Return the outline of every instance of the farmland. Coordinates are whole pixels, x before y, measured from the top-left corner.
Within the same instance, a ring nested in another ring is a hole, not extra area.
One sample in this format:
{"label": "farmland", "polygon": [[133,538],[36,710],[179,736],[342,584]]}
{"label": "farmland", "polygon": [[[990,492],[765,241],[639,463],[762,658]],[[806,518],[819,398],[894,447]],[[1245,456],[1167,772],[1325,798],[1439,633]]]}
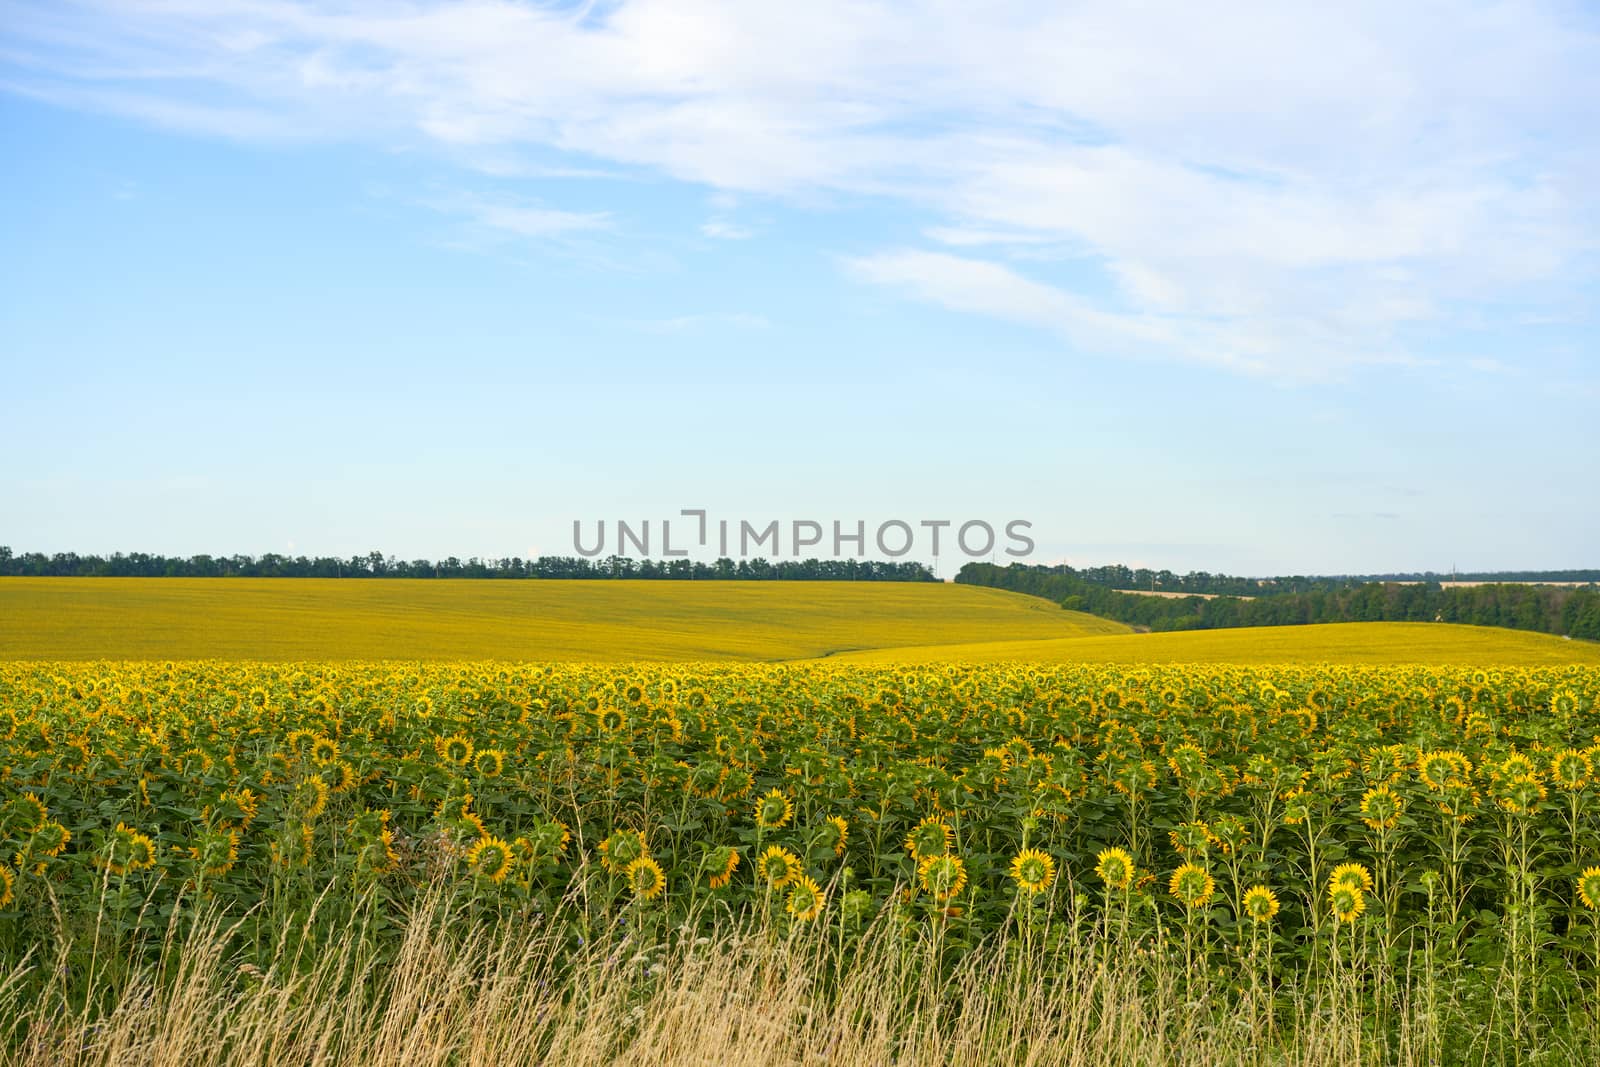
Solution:
{"label": "farmland", "polygon": [[0,580],[0,1051],[21,1065],[224,1059],[244,1063],[916,1062],[990,1061],[1406,1063],[1515,1062],[1536,1045],[1550,1063],[1583,1063],[1600,1037],[1600,646],[1533,633],[1437,623],[1366,623],[1147,634],[1005,590],[937,584],[50,579]]}
{"label": "farmland", "polygon": [[0,660],[175,659],[274,660],[319,659],[477,659],[565,661],[803,659],[850,649],[1126,633],[1129,627],[1011,592],[930,583],[558,581],[493,582],[444,580],[102,579],[0,578]]}
{"label": "farmland", "polygon": [[923,583],[352,580],[0,578],[0,660],[497,660],[510,662],[771,661],[832,657],[851,662],[1007,661],[1141,663],[1409,663],[1524,666],[1600,662],[1600,644],[1497,628],[1428,623],[1354,623],[1136,635],[1121,623],[1059,608],[1037,597],[976,586]]}
{"label": "farmland", "polygon": [[[882,666],[826,662],[796,664],[12,664],[0,668],[0,834],[5,840],[0,935],[0,1039],[48,1051],[95,1040],[104,997],[121,1006],[119,1040],[219,1042],[260,1063],[334,1046],[346,1062],[369,1062],[416,1026],[431,1060],[580,1059],[586,1027],[610,1035],[591,1057],[669,1032],[708,993],[808,978],[763,1005],[782,1025],[726,1029],[724,1055],[803,1060],[848,1037],[863,1063],[968,1041],[979,1059],[1062,1038],[1053,1025],[1086,1026],[1109,1057],[1217,1061],[1257,1048],[1336,1048],[1339,1062],[1499,1060],[1537,1042],[1554,1062],[1579,1062],[1600,1034],[1593,1012],[1600,957],[1600,835],[1595,818],[1600,674],[1594,667]],[[855,1024],[864,996],[902,1007],[881,1032]],[[161,975],[167,939],[183,942],[188,970]],[[532,1032],[514,1026],[529,1002],[553,1022]],[[1024,996],[988,1001],[989,973]],[[339,1012],[297,1010],[305,994]]]}
{"label": "farmland", "polygon": [[841,661],[862,663],[1005,662],[1159,664],[1284,664],[1288,663],[1494,665],[1523,666],[1571,663],[1600,664],[1600,644],[1506,629],[1437,623],[1339,623],[1327,624],[995,642],[901,648],[840,654]]}

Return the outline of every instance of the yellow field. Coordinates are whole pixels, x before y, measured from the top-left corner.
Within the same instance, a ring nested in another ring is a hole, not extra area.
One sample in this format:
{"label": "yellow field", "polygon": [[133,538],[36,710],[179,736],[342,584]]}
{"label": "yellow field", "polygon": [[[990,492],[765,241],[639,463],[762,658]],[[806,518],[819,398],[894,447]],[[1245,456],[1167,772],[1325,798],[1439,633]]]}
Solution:
{"label": "yellow field", "polygon": [[1046,600],[989,588],[934,583],[336,580],[298,579],[0,579],[0,660],[368,660],[375,659],[573,661],[801,660],[826,658],[852,662],[1300,663],[1486,665],[1600,664],[1600,645],[1521,631],[1431,623],[1358,623],[1136,635],[1120,623],[1057,608]]}
{"label": "yellow field", "polygon": [[264,661],[352,659],[476,659],[573,661],[806,659],[852,650],[1125,633],[1123,624],[1060,609],[1048,601],[1006,591],[937,583],[230,579],[0,578],[0,660],[209,659]]}
{"label": "yellow field", "polygon": [[1523,666],[1600,663],[1600,644],[1508,629],[1436,623],[1379,622],[1330,624],[1148,634],[1137,634],[931,646],[842,654],[841,659],[858,662],[996,662],[1019,661],[1057,663],[1290,663],[1475,665]]}

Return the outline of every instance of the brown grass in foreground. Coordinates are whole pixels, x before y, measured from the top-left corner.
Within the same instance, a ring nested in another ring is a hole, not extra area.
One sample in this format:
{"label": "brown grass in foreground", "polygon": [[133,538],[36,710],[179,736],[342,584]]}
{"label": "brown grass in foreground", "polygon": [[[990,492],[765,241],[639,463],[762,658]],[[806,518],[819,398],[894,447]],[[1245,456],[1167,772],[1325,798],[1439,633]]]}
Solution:
{"label": "brown grass in foreground", "polygon": [[[1260,991],[1206,991],[1177,963],[1108,948],[1094,933],[1066,924],[1048,938],[1022,927],[942,968],[934,963],[948,948],[935,935],[908,942],[887,918],[848,944],[821,930],[783,937],[769,929],[745,928],[708,938],[685,935],[673,949],[641,945],[623,928],[584,947],[570,931],[489,924],[465,934],[460,914],[437,908],[408,928],[389,958],[380,961],[366,932],[355,925],[316,949],[287,950],[265,971],[234,961],[223,924],[203,921],[183,943],[164,945],[165,964],[138,967],[114,980],[73,985],[66,967],[44,955],[0,978],[0,1060],[23,1067],[42,1065],[360,1064],[365,1065],[524,1064],[588,1065],[771,1064],[1190,1064],[1255,1063],[1321,1065],[1438,1063],[1449,1006],[1407,1008],[1380,1043],[1372,1035],[1357,982],[1324,982],[1316,993],[1297,997],[1279,989],[1274,1023]],[[1543,1048],[1541,1063],[1586,1063],[1584,1048],[1555,1043]],[[1445,1062],[1500,1062],[1500,1055],[1469,1048]],[[102,991],[91,1007],[68,986]]]}

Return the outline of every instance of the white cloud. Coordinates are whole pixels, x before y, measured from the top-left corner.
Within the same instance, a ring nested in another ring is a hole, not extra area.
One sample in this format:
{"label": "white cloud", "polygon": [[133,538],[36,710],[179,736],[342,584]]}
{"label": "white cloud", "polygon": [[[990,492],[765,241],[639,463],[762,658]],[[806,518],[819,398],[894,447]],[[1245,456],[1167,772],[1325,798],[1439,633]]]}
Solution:
{"label": "white cloud", "polygon": [[924,230],[924,236],[938,243],[954,247],[1037,245],[1050,241],[1048,237],[1023,231],[1003,231],[960,226],[936,226]]}
{"label": "white cloud", "polygon": [[462,210],[483,226],[525,238],[547,238],[582,231],[590,231],[610,228],[609,214],[603,213],[579,213],[550,209],[513,202],[472,197],[458,201]]}
{"label": "white cloud", "polygon": [[1080,350],[1143,359],[1167,357],[1247,374],[1310,382],[1327,378],[1346,366],[1360,364],[1412,364],[1421,362],[1375,336],[1358,347],[1350,345],[1350,331],[1338,331],[1312,318],[1264,314],[1245,317],[1228,317],[1107,310],[1063,288],[1030,279],[1009,266],[947,254],[914,250],[898,250],[845,260],[848,269],[864,281],[900,289],[914,298],[955,310],[1048,329],[1070,340]]}
{"label": "white cloud", "polygon": [[[1589,107],[1600,95],[1600,43],[1592,16],[1556,0],[1506,3],[1246,3],[1224,6],[1063,5],[1005,0],[976,7],[835,0],[785,6],[721,0],[628,0],[577,9],[482,0],[446,4],[352,0],[332,8],[298,0],[166,0],[154,3],[34,1],[6,4],[0,66],[7,89],[207,135],[360,139],[403,148],[427,143],[467,164],[514,169],[522,154],[575,172],[644,172],[705,185],[715,198],[706,237],[748,236],[723,214],[750,197],[783,198],[812,211],[838,197],[885,197],[924,214],[930,242],[1014,260],[1048,249],[1097,274],[1099,285],[1044,284],[1003,264],[894,249],[855,260],[856,274],[962,310],[1046,326],[1075,340],[1293,377],[1325,375],[1360,362],[1407,360],[1405,332],[1415,324],[1459,328],[1480,313],[1567,316],[1600,251],[1600,136]],[[483,225],[539,236],[607,225],[606,215],[490,205]]]}
{"label": "white cloud", "polygon": [[717,327],[729,327],[743,329],[767,329],[771,324],[765,317],[747,313],[730,312],[726,313],[712,313],[690,314],[661,319],[641,320],[614,320],[643,332],[658,334],[676,334]]}
{"label": "white cloud", "polygon": [[720,219],[711,219],[702,224],[700,228],[702,235],[710,238],[724,240],[745,240],[755,236],[755,230]]}

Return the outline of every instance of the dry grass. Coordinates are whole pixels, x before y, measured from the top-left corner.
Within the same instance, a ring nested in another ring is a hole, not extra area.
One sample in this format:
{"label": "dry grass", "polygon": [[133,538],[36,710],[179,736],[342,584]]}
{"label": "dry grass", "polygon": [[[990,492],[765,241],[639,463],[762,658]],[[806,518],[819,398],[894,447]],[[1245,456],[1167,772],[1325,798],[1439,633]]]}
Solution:
{"label": "dry grass", "polygon": [[[828,1064],[843,1067],[889,1064],[1295,1064],[1310,1067],[1438,1062],[1441,1018],[1406,1009],[1380,1040],[1373,1037],[1354,989],[1338,985],[1299,997],[1283,989],[1271,1018],[1260,1000],[1194,989],[1180,962],[1151,963],[1132,951],[1112,951],[1069,922],[1046,932],[1022,927],[945,965],[937,933],[907,939],[888,918],[848,943],[826,929],[782,936],[769,928],[743,927],[712,937],[683,936],[674,947],[647,944],[621,931],[583,948],[551,926],[507,923],[474,926],[459,914],[437,907],[409,926],[392,958],[380,961],[365,933],[352,927],[309,952],[288,951],[263,973],[229,955],[223,924],[203,921],[182,945],[168,945],[167,966],[138,968],[94,1007],[75,1006],[65,969],[46,959],[0,977],[0,1057],[16,1067],[103,1067],[308,1064],[341,1065],[549,1064],[553,1065]],[[1583,1063],[1581,1046],[1549,1042],[1546,1063]],[[1487,1049],[1475,1057],[1467,1044],[1468,1062],[1494,1062]]]}
{"label": "dry grass", "polygon": [[484,659],[525,661],[762,660],[813,658],[844,650],[1129,632],[1128,627],[1017,593],[940,583],[409,580],[46,578],[0,578],[0,660],[102,660]]}

